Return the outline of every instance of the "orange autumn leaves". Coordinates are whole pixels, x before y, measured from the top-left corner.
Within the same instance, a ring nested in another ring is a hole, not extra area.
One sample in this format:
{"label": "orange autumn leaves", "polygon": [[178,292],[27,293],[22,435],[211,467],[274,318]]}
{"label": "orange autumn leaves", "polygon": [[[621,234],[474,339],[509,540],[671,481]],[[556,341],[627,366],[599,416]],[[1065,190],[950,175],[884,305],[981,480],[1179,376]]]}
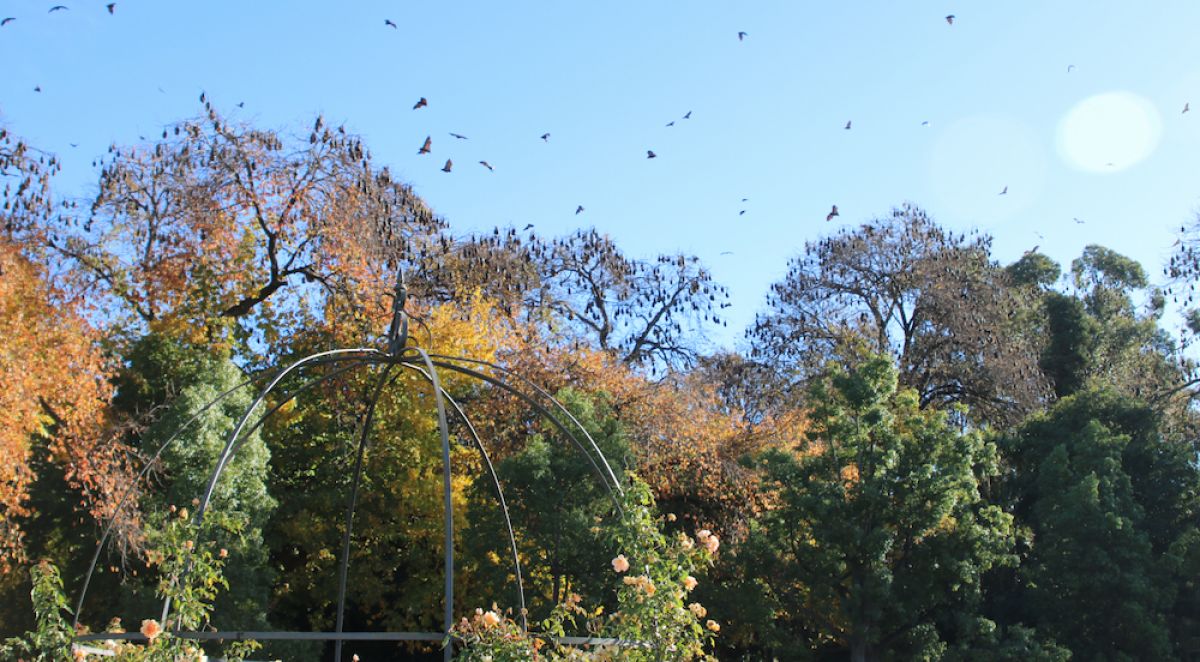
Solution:
{"label": "orange autumn leaves", "polygon": [[[567,387],[605,394],[612,411],[622,425],[633,454],[633,468],[648,483],[661,507],[691,513],[697,527],[711,526],[736,539],[762,502],[754,475],[737,461],[746,454],[774,445],[789,444],[803,437],[804,418],[800,411],[788,416],[773,417],[751,424],[720,400],[714,388],[700,377],[684,374],[664,379],[653,379],[623,364],[613,353],[579,347],[568,348],[546,343],[538,330],[494,316],[488,326],[493,337],[504,338],[507,344],[496,355],[505,366],[552,393]],[[502,441],[498,454],[517,451],[529,429],[530,414],[522,402],[495,394],[476,404],[484,434]]]}
{"label": "orange autumn leaves", "polygon": [[45,279],[43,270],[29,262],[8,239],[0,239],[0,356],[0,378],[5,386],[0,391],[0,572],[22,558],[22,532],[14,519],[28,514],[26,499],[33,478],[28,464],[33,439],[39,436],[48,440],[51,458],[64,466],[68,483],[82,493],[84,504],[96,518],[112,514],[118,492],[127,484],[128,472],[121,449],[106,437],[106,410],[110,395],[107,367],[95,344],[96,332],[64,303],[58,293]]}
{"label": "orange autumn leaves", "polygon": [[[755,476],[738,462],[744,455],[775,445],[786,445],[803,438],[804,418],[801,412],[748,423],[742,413],[728,406],[701,376],[682,375],[654,380],[621,362],[615,353],[552,341],[534,324],[521,321],[501,311],[499,305],[476,292],[459,304],[449,303],[419,312],[428,325],[412,325],[412,341],[441,353],[493,361],[552,394],[567,388],[603,394],[610,411],[619,420],[633,457],[608,459],[633,469],[648,483],[661,507],[688,514],[696,528],[712,527],[735,540],[739,538],[751,515],[764,505]],[[463,402],[495,462],[521,450],[532,432],[556,433],[530,410],[527,404],[496,389],[483,387],[441,370],[446,385]],[[489,368],[467,364],[472,369],[501,377]],[[517,387],[532,392],[520,379],[509,379]]]}
{"label": "orange autumn leaves", "polygon": [[51,248],[99,288],[94,294],[108,298],[132,323],[199,342],[222,341],[228,328],[252,316],[271,344],[319,320],[322,307],[336,301],[339,313],[333,320],[353,319],[375,302],[363,300],[363,292],[390,291],[392,271],[385,267],[440,225],[409,187],[392,180],[386,169],[376,169],[359,139],[317,121],[309,141],[286,140],[277,133],[228,123],[209,107],[207,118],[179,123],[153,144],[114,150],[102,168],[98,194],[85,221],[67,219],[52,237]]}

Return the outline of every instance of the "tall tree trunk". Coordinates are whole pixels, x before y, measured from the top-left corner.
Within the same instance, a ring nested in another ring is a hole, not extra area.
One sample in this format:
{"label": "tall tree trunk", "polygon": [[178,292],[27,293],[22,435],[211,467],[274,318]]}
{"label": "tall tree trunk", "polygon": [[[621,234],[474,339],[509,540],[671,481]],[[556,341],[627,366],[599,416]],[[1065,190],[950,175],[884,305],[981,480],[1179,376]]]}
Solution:
{"label": "tall tree trunk", "polygon": [[865,636],[855,635],[850,640],[851,658],[851,662],[866,662],[867,658],[867,644]]}

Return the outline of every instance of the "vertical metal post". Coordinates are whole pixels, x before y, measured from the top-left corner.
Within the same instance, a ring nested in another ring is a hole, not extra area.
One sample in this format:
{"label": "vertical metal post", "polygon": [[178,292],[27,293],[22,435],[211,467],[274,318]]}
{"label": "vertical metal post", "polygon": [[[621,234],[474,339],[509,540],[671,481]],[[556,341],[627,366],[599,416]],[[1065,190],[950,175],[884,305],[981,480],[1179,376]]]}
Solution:
{"label": "vertical metal post", "polygon": [[[421,357],[431,377],[438,417],[438,423],[443,453],[443,483],[445,538],[444,570],[445,576],[444,599],[444,630],[448,637],[454,624],[453,613],[453,586],[454,582],[452,477],[449,438],[445,403],[439,378],[429,354],[424,349],[414,348]],[[444,661],[450,662],[453,652],[453,641],[448,638],[444,651]]]}
{"label": "vertical metal post", "polygon": [[[389,363],[382,370],[378,381],[371,395],[361,430],[351,489],[348,499],[341,558],[339,564],[339,577],[336,619],[336,633],[340,635],[343,631],[348,569],[353,521],[358,491],[361,481],[363,462],[375,410],[383,388],[394,365]],[[340,662],[344,640],[339,638],[335,642],[334,662]]]}

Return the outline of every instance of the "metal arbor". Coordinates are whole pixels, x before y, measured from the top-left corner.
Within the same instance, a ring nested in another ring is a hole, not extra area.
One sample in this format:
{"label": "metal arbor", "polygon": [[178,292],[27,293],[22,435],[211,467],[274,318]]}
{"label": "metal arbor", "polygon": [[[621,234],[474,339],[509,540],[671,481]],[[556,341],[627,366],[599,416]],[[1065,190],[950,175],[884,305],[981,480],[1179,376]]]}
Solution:
{"label": "metal arbor", "polygon": [[[343,540],[338,566],[338,590],[335,631],[318,632],[292,631],[258,631],[172,632],[177,637],[199,640],[290,640],[335,641],[334,660],[340,660],[344,641],[445,641],[454,625],[454,537],[448,411],[464,425],[491,480],[510,542],[521,628],[527,629],[524,587],[518,549],[502,487],[483,442],[461,405],[441,385],[438,369],[452,371],[510,393],[533,409],[581,452],[620,510],[621,485],[603,453],[579,420],[546,391],[525,378],[491,362],[465,357],[432,353],[410,342],[408,317],[405,308],[407,290],[401,273],[395,285],[391,322],[384,349],[364,347],[326,351],[306,356],[277,371],[244,381],[208,402],[161,444],[131,486],[124,493],[97,546],[76,601],[74,625],[77,629],[92,577],[119,514],[134,489],[168,447],[209,410],[243,387],[266,381],[251,405],[246,409],[228,437],[193,516],[193,524],[199,530],[223,472],[243,444],[277,411],[307,390],[357,368],[379,368],[379,375],[372,387],[359,431],[354,471],[346,505]],[[442,453],[442,483],[444,516],[444,607],[442,632],[345,632],[343,627],[353,522],[363,470],[364,455],[369,443],[375,410],[381,395],[398,369],[416,372],[432,386]],[[322,376],[306,378],[298,387],[284,394],[252,423],[255,414],[285,378],[319,366],[330,366],[334,369]],[[145,638],[139,633],[104,632],[77,636],[76,641]],[[624,644],[615,640],[563,636],[557,640],[565,644]],[[160,620],[165,626],[172,610],[169,597],[163,601]],[[444,660],[451,660],[453,645],[444,648]]]}

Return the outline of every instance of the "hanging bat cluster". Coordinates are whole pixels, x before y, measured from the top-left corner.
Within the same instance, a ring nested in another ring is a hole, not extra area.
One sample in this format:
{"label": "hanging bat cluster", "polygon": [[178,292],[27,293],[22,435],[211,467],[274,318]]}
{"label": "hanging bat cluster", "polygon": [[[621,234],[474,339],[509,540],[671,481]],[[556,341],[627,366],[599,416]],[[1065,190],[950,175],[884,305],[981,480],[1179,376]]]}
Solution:
{"label": "hanging bat cluster", "polygon": [[35,150],[13,136],[4,128],[0,126],[0,183],[4,184],[0,195],[0,218],[3,230],[11,238],[25,237],[29,233],[37,231],[51,211],[50,179],[62,169],[56,156]]}
{"label": "hanging bat cluster", "polygon": [[976,235],[957,235],[939,228],[921,209],[908,204],[885,217],[806,245],[805,254],[792,260],[785,278],[771,286],[767,313],[760,315],[750,333],[754,345],[753,357],[762,363],[789,366],[804,380],[820,374],[829,357],[840,356],[851,364],[859,346],[894,356],[900,369],[902,382],[918,390],[924,404],[963,402],[992,421],[1011,420],[1034,406],[1049,388],[1037,365],[1038,339],[1022,336],[1014,318],[1031,303],[1026,291],[1010,284],[1004,271],[989,262],[990,239]]}

